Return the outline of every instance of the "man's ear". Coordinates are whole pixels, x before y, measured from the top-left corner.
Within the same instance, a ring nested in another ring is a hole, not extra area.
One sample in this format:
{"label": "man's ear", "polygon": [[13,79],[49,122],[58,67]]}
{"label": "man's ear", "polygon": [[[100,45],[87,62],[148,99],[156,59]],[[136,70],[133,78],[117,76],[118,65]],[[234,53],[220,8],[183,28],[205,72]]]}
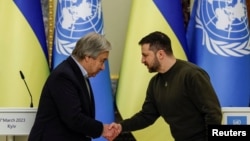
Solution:
{"label": "man's ear", "polygon": [[165,56],[166,56],[165,52],[163,50],[159,50],[156,55],[157,55],[158,59],[162,60],[164,57]]}
{"label": "man's ear", "polygon": [[85,56],[84,59],[87,63],[88,62],[90,58],[89,56]]}

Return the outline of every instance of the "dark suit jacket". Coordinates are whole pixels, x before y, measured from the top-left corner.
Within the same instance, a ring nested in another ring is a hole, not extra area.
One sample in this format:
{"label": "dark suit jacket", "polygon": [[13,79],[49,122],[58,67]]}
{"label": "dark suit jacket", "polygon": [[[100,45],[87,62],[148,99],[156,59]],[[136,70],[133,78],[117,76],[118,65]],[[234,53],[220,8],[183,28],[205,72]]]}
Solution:
{"label": "dark suit jacket", "polygon": [[95,113],[94,100],[91,87],[90,87],[92,99],[90,99],[86,83],[83,76],[81,71],[76,63],[72,57],[68,57],[65,61],[58,65],[58,67],[52,71],[45,84],[41,95],[37,113],[35,121],[29,136],[28,141],[89,141],[93,138],[100,137],[103,129],[103,126],[101,122],[94,119],[95,117]]}

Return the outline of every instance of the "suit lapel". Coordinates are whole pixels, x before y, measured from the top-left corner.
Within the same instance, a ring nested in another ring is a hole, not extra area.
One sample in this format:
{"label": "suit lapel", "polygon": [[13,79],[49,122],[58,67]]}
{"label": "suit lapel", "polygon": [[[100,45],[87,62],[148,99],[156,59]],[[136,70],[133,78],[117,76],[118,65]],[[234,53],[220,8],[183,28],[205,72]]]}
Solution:
{"label": "suit lapel", "polygon": [[92,109],[91,111],[93,112],[92,115],[95,116],[95,106],[93,93],[92,88],[90,82],[88,78],[84,79],[86,80],[86,84],[88,89],[88,91],[90,102],[92,106],[91,105]]}
{"label": "suit lapel", "polygon": [[[89,105],[90,109],[91,115],[94,119],[95,115],[95,106],[93,92],[89,81],[87,78],[87,82],[83,79],[85,79],[81,72],[80,68],[78,66],[71,56],[70,55],[67,59],[67,61],[71,64],[72,68],[78,77],[77,78],[83,87],[84,93],[88,93],[87,94],[86,96],[82,96],[82,98],[90,97],[88,99],[89,103],[83,103],[83,105],[87,104],[91,104]],[[91,91],[88,91],[87,87],[87,83],[89,86],[89,90]]]}

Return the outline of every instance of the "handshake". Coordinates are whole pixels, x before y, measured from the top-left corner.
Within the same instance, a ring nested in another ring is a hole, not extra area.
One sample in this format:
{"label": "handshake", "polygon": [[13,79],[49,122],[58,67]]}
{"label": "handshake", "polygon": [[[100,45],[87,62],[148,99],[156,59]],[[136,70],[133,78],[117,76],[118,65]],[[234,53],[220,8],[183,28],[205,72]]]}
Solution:
{"label": "handshake", "polygon": [[106,138],[108,141],[112,141],[121,133],[122,129],[122,128],[121,124],[119,124],[114,122],[110,124],[104,124],[103,127],[103,131],[102,136]]}

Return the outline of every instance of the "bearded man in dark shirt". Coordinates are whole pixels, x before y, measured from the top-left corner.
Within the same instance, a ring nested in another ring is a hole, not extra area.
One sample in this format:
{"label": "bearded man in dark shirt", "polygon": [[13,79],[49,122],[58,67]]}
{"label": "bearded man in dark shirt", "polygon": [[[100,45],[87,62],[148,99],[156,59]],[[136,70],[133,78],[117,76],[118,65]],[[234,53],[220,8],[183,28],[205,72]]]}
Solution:
{"label": "bearded man in dark shirt", "polygon": [[141,59],[142,63],[148,68],[149,72],[159,72],[152,77],[149,83],[146,95],[146,97],[141,110],[133,116],[118,123],[112,123],[109,128],[115,128],[117,131],[117,136],[120,132],[133,131],[145,128],[153,124],[160,116],[169,124],[171,133],[175,141],[207,141],[207,125],[221,125],[222,117],[221,107],[215,91],[210,81],[210,78],[207,72],[201,68],[189,62],[175,58],[172,51],[171,42],[168,36],[162,32],[156,31],[146,36],[139,41],[139,45],[141,45],[142,58]]}

